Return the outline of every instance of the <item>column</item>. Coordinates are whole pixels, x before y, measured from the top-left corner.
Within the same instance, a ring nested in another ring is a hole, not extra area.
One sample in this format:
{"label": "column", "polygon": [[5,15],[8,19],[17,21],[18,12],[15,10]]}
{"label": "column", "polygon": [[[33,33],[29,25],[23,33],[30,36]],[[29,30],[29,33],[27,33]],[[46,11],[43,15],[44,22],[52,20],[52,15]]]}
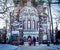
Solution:
{"label": "column", "polygon": [[35,30],[37,30],[37,21],[35,21]]}
{"label": "column", "polygon": [[31,31],[33,28],[33,24],[32,21],[33,23],[33,18],[31,16]]}
{"label": "column", "polygon": [[28,22],[27,24],[28,20],[26,15],[26,29],[27,31],[27,26]]}

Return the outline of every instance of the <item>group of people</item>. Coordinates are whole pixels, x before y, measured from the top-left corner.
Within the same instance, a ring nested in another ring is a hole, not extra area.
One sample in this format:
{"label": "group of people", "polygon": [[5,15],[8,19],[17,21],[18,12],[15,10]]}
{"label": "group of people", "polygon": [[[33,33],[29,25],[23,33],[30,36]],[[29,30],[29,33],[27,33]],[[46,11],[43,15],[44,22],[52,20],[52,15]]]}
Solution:
{"label": "group of people", "polygon": [[30,47],[33,43],[34,47],[36,44],[36,38],[34,36],[33,39],[30,37],[28,37],[28,43]]}
{"label": "group of people", "polygon": [[33,38],[30,36],[27,37],[29,38],[25,38],[25,37],[21,39],[20,40],[20,45],[24,45],[24,42],[28,42],[29,46],[34,45],[35,47],[37,39],[34,37]]}

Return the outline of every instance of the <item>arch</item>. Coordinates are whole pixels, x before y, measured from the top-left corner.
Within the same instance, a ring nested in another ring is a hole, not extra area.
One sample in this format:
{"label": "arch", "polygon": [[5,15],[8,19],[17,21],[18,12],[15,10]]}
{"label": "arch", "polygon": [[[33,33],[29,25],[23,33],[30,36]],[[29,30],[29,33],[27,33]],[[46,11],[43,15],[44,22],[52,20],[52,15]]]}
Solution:
{"label": "arch", "polygon": [[32,6],[25,6],[25,7],[21,9],[20,14],[20,16],[23,16],[24,13],[24,16],[29,16],[27,15],[34,16],[38,17],[39,16],[38,13],[37,9]]}

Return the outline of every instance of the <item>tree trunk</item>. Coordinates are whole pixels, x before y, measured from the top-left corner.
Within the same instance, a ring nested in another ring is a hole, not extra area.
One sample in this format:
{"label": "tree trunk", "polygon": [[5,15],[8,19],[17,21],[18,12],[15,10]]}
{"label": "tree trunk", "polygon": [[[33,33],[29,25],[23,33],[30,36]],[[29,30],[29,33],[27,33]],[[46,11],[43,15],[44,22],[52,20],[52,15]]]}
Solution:
{"label": "tree trunk", "polygon": [[52,22],[50,24],[51,30],[50,30],[51,42],[53,42],[53,20],[51,10],[51,2],[49,0],[49,12],[51,20],[50,22]]}

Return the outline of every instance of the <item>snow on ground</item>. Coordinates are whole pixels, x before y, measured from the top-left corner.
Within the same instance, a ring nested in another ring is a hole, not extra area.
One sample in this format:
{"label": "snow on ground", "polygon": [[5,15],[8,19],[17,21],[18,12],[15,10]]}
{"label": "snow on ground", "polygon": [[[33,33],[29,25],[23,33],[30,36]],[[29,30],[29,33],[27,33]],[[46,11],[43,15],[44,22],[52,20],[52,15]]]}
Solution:
{"label": "snow on ground", "polygon": [[[45,48],[49,49],[50,48],[52,50],[60,50],[60,44],[58,45],[50,44],[50,46],[47,46],[47,44],[40,44],[40,46],[37,42],[36,46],[34,46],[32,45],[31,47],[40,48],[41,49]],[[0,50],[21,50],[22,47],[21,45],[17,46],[12,45],[8,44],[0,44]],[[27,44],[29,43],[25,43],[23,46],[30,47],[29,45]]]}
{"label": "snow on ground", "polygon": [[60,50],[60,44],[58,45],[56,45],[50,44],[50,47],[51,49]]}
{"label": "snow on ground", "polygon": [[11,45],[7,44],[0,44],[0,50],[14,50],[18,48],[18,46]]}
{"label": "snow on ground", "polygon": [[[40,46],[37,42],[36,45],[36,47],[46,48],[50,48],[54,50],[60,50],[60,44],[58,45],[50,44],[50,46],[47,46],[47,44],[40,44]],[[24,46],[29,46],[28,43],[25,43]],[[33,46],[33,45],[32,44],[32,46]]]}

